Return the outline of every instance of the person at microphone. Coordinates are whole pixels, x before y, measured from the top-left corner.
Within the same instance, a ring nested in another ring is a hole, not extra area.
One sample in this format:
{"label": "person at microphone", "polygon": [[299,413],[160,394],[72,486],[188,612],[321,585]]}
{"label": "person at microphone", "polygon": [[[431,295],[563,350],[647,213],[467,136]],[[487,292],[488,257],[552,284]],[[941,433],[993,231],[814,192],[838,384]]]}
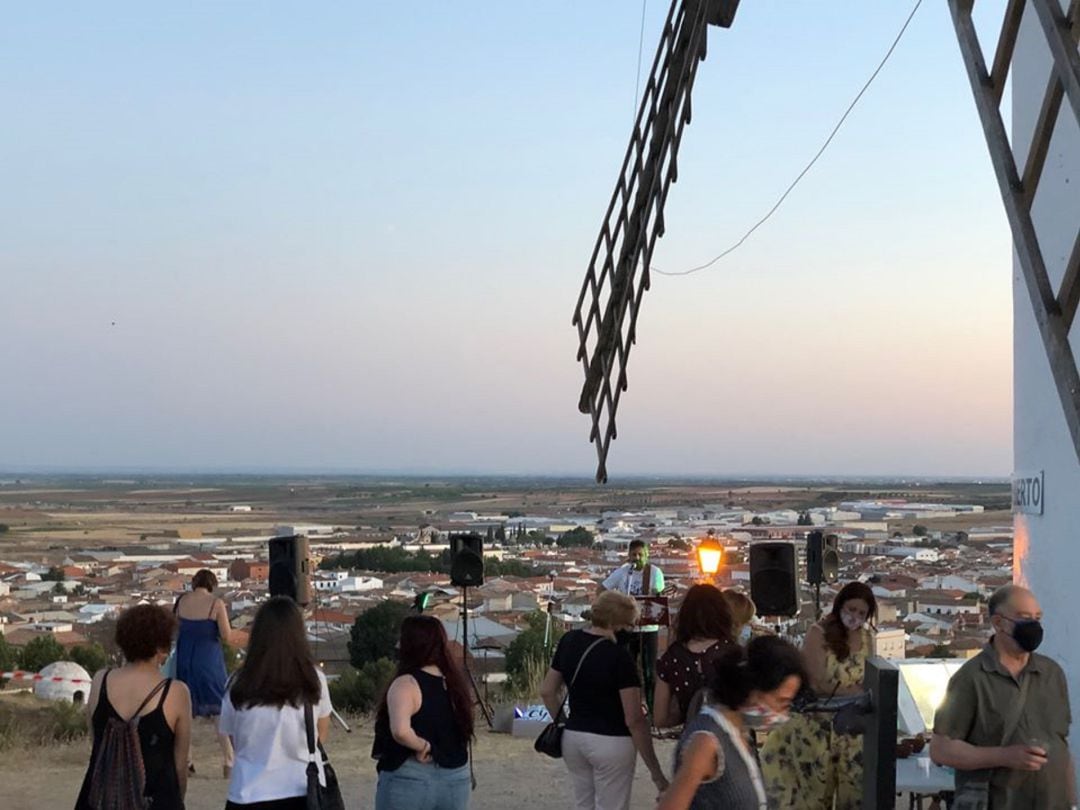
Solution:
{"label": "person at microphone", "polygon": [[[615,569],[603,582],[600,587],[601,592],[607,590],[623,593],[632,597],[645,596],[659,596],[665,588],[663,572],[649,561],[648,545],[638,538],[630,543],[628,549],[628,562]],[[625,645],[640,671],[646,702],[651,716],[653,711],[655,672],[658,650],[659,625],[643,625],[633,627],[630,631],[620,635],[620,643]]]}

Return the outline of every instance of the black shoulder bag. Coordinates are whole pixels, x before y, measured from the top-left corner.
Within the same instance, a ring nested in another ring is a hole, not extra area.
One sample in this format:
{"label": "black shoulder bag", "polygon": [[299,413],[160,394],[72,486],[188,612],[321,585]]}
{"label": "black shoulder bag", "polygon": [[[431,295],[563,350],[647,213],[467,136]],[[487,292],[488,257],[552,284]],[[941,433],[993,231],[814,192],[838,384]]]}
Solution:
{"label": "black shoulder bag", "polygon": [[[304,713],[308,752],[306,810],[344,810],[344,804],[336,774],[321,743],[316,743],[315,725],[311,703],[305,702]],[[316,756],[321,755],[326,784],[325,788],[320,782]]]}
{"label": "black shoulder bag", "polygon": [[607,638],[601,637],[595,641],[586,649],[578,663],[574,675],[567,687],[566,693],[555,718],[543,730],[537,738],[534,744],[534,749],[538,752],[553,758],[562,758],[562,739],[566,721],[566,711],[571,688],[581,670],[582,665],[591,650]]}

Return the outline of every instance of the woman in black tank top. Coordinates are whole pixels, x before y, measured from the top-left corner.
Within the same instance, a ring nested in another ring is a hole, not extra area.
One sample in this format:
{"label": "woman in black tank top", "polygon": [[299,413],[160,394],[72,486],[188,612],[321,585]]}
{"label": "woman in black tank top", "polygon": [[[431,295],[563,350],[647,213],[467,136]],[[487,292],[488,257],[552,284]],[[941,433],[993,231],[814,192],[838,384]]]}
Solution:
{"label": "woman in black tank top", "polygon": [[[182,765],[186,760],[191,718],[190,696],[185,684],[160,677],[160,667],[168,656],[176,619],[160,606],[140,605],[125,611],[116,624],[116,642],[123,651],[127,663],[121,669],[97,672],[87,706],[93,731],[93,744],[89,765],[76,804],[76,810],[90,810],[93,803],[92,783],[99,757],[112,755],[105,752],[103,743],[110,720],[126,723],[137,716],[138,751],[129,755],[141,758],[145,777],[142,795],[155,810],[183,810],[187,774]],[[133,785],[104,780],[97,792],[100,799],[114,794],[130,794]],[[103,762],[102,772],[111,776],[110,762]]]}
{"label": "woman in black tank top", "polygon": [[473,735],[473,707],[465,677],[449,655],[447,637],[441,622],[430,616],[410,616],[402,624],[397,673],[378,709],[372,755],[377,761],[378,781],[375,804],[376,810],[464,810],[468,807],[471,784],[468,747]]}

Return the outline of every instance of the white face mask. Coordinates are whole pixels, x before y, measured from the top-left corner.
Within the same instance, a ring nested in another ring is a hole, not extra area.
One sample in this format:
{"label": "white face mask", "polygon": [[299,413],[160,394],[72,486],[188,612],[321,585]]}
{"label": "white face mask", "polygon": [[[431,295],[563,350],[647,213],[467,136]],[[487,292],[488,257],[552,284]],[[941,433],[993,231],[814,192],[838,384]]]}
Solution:
{"label": "white face mask", "polygon": [[768,731],[787,722],[790,718],[790,714],[775,712],[761,704],[741,709],[742,719],[749,729],[761,731]]}
{"label": "white face mask", "polygon": [[848,630],[853,631],[861,629],[865,623],[865,619],[860,618],[848,612],[841,612],[841,620],[843,624]]}

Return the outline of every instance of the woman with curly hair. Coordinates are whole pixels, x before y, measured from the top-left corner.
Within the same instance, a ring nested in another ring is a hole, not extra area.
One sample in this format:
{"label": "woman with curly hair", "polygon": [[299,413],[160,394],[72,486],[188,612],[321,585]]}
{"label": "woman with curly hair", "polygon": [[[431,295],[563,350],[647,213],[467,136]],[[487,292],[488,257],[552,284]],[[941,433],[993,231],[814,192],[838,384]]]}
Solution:
{"label": "woman with curly hair", "polygon": [[[798,714],[784,727],[769,735],[762,750],[762,767],[771,806],[803,810],[830,808],[837,810],[858,810],[862,805],[862,737],[836,734],[828,716]],[[861,693],[866,660],[872,652],[873,628],[877,613],[876,600],[870,587],[856,580],[844,586],[836,596],[830,614],[810,628],[802,645],[811,687],[821,698]]]}
{"label": "woman with curly hair", "polygon": [[[89,767],[76,803],[76,810],[120,805],[123,800],[134,802],[139,800],[157,810],[183,810],[187,781],[186,767],[191,725],[191,701],[187,687],[182,683],[161,676],[160,668],[169,654],[176,621],[167,609],[153,605],[137,605],[123,612],[116,623],[115,639],[124,656],[125,664],[119,668],[102,670],[94,675],[86,710],[93,737],[93,745]],[[116,747],[117,731],[137,718],[135,733],[138,739],[139,754]],[[135,759],[140,759],[142,768],[121,768],[124,763],[133,764]]]}

